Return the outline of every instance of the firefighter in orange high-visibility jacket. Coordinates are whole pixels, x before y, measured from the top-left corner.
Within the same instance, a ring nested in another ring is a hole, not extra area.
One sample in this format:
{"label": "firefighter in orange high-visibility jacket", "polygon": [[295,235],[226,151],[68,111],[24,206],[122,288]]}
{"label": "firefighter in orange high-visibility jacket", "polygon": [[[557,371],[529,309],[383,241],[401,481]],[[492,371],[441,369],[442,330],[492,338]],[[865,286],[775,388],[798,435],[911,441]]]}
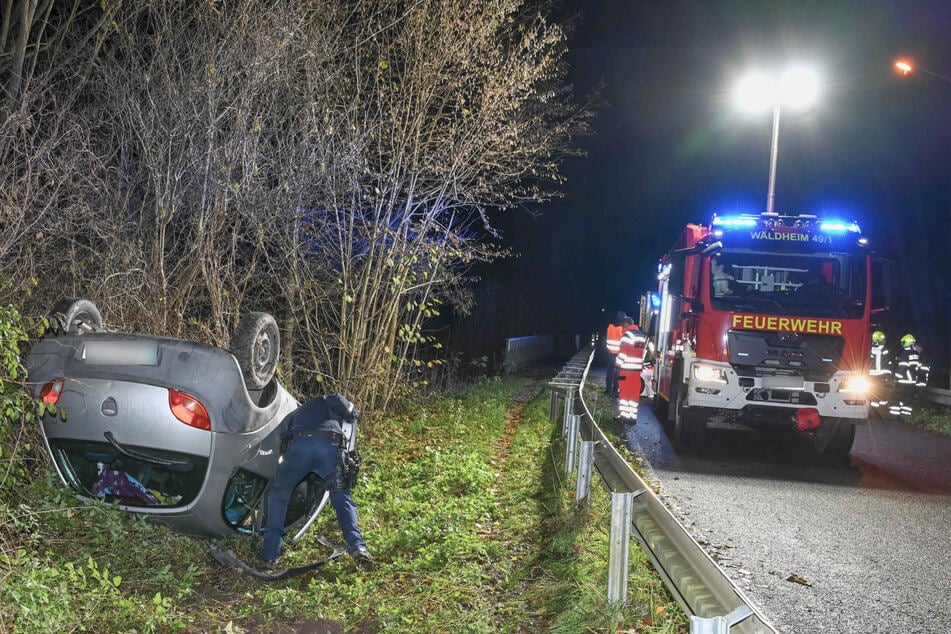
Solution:
{"label": "firefighter in orange high-visibility jacket", "polygon": [[618,370],[616,365],[616,361],[620,348],[620,341],[623,329],[623,321],[628,317],[624,311],[618,311],[613,322],[607,326],[605,342],[606,348],[609,355],[609,361],[606,370],[606,381],[605,390],[608,395],[614,397],[618,397]]}
{"label": "firefighter in orange high-visibility jacket", "polygon": [[618,418],[629,424],[635,424],[637,417],[638,405],[642,388],[641,374],[648,340],[631,318],[626,318],[624,322],[619,351],[616,362],[619,373],[618,381],[619,389],[619,399]]}

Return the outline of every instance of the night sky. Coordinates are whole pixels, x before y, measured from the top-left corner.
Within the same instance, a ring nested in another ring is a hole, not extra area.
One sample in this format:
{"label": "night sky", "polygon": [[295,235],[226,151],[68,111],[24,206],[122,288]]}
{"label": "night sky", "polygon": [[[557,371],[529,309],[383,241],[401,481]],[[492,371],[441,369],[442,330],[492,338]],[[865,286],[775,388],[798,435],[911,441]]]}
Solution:
{"label": "night sky", "polygon": [[[947,368],[951,283],[951,76],[951,1],[876,2],[664,1],[595,0],[569,4],[569,11],[582,11],[569,56],[578,98],[603,80],[602,107],[595,123],[595,134],[581,141],[589,156],[567,162],[565,197],[535,209],[536,219],[521,212],[505,220],[506,237],[524,256],[498,269],[535,278],[548,325],[557,330],[599,330],[619,308],[635,312],[638,294],[655,286],[656,264],[687,222],[707,222],[713,213],[764,211],[768,184],[771,112],[749,115],[730,101],[735,82],[750,68],[781,70],[793,64],[809,64],[819,72],[823,90],[818,104],[804,112],[784,111],[781,119],[775,209],[781,213],[827,213],[859,222],[877,252],[895,262],[898,296],[884,328],[894,336],[913,331],[934,361]],[[902,78],[892,70],[893,61],[901,55],[912,55],[921,67],[945,78],[922,72]]]}

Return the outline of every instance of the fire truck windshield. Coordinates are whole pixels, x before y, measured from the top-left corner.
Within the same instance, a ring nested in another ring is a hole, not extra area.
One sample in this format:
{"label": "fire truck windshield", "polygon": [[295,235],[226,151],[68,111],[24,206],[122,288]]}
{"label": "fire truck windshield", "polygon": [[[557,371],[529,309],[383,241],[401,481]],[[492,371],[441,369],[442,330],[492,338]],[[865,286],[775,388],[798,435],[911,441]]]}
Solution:
{"label": "fire truck windshield", "polygon": [[864,255],[828,255],[783,254],[725,250],[710,259],[708,273],[711,303],[714,310],[751,312],[765,314],[823,317],[859,318],[863,315],[866,289],[866,260]]}

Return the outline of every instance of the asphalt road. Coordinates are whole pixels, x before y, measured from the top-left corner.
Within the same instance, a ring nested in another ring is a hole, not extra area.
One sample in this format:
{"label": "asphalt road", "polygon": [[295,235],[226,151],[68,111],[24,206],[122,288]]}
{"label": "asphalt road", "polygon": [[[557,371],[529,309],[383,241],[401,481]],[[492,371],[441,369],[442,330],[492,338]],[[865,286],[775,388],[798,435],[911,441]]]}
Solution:
{"label": "asphalt road", "polygon": [[642,404],[637,425],[615,429],[631,448],[645,457],[661,495],[672,511],[781,633],[792,634],[819,632],[852,633],[951,633],[951,438],[890,422],[876,420],[858,430],[849,466],[829,466],[816,457],[810,444],[792,434],[765,435],[713,429],[706,449],[687,453],[674,449],[649,406]]}

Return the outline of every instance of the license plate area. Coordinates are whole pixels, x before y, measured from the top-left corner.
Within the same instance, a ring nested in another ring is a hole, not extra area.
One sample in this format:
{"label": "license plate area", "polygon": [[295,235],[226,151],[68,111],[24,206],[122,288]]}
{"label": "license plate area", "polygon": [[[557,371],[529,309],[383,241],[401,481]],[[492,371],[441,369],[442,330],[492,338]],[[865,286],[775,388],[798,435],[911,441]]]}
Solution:
{"label": "license plate area", "polygon": [[804,379],[800,376],[793,376],[782,375],[778,376],[765,376],[761,378],[761,387],[764,389],[770,389],[785,390],[800,391],[804,389]]}
{"label": "license plate area", "polygon": [[158,344],[150,342],[118,341],[90,341],[83,345],[80,357],[88,365],[137,366],[158,366]]}

